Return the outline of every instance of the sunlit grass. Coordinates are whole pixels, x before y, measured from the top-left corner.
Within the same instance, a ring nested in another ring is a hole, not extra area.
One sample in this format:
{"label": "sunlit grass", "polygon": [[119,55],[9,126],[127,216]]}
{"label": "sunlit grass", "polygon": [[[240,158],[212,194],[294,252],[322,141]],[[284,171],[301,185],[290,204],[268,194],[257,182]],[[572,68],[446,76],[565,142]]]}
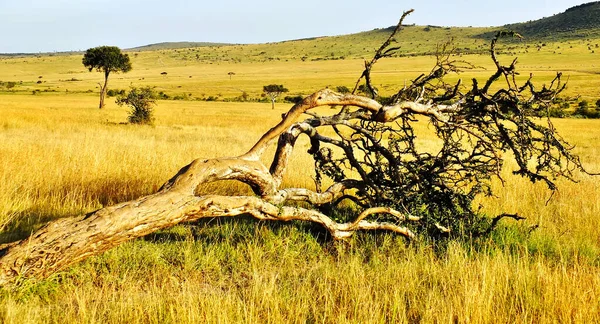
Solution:
{"label": "sunlit grass", "polygon": [[[364,59],[370,58],[375,50],[388,35],[389,31],[378,30],[366,34],[277,43],[138,52],[129,53],[134,64],[131,73],[110,75],[109,89],[126,89],[132,86],[150,86],[171,96],[184,96],[192,100],[215,97],[219,100],[227,100],[241,96],[244,91],[253,99],[259,99],[264,85],[276,83],[285,85],[290,91],[290,95],[311,93],[320,88],[343,86],[352,87],[364,65]],[[547,83],[561,70],[569,80],[569,86],[565,94],[572,97],[580,95],[585,99],[596,101],[599,97],[600,51],[595,46],[600,40],[590,39],[541,43],[525,38],[522,42],[499,44],[500,59],[507,64],[518,56],[518,69],[525,80],[533,72],[535,81],[539,84]],[[102,73],[86,71],[81,62],[82,54],[30,57],[0,58],[0,81],[11,81],[19,83],[11,91],[31,95],[33,91],[40,90],[42,94],[74,94],[89,93],[90,97],[98,94],[98,82],[102,81]],[[496,70],[489,56],[489,41],[471,38],[482,30],[453,28],[449,30],[436,27],[424,37],[418,28],[411,27],[402,32],[397,38],[402,53],[434,53],[437,45],[454,37],[458,50],[477,49],[481,54],[460,55],[455,58],[473,63],[477,68],[462,74],[464,85],[469,86],[471,78],[486,79]],[[373,82],[383,95],[389,95],[409,81],[433,67],[434,59],[432,55],[424,56],[398,57],[382,59],[373,70]]]}
{"label": "sunlit grass", "polygon": [[[492,215],[502,212],[517,212],[529,219],[518,225],[508,220],[489,238],[437,246],[424,242],[407,245],[404,239],[383,233],[360,234],[347,244],[332,244],[320,228],[301,223],[281,224],[258,222],[250,219],[210,220],[194,225],[184,225],[124,244],[40,282],[28,281],[20,289],[0,291],[0,318],[5,323],[74,322],[192,322],[328,322],[465,322],[597,322],[600,318],[600,217],[600,185],[598,179],[581,175],[578,183],[560,181],[560,191],[546,204],[550,194],[542,184],[533,184],[510,175],[510,169],[504,171],[505,186],[495,182],[496,198],[483,199],[484,211]],[[95,95],[0,95],[0,244],[24,237],[50,219],[75,215],[152,192],[192,159],[238,155],[248,149],[265,131],[278,122],[290,105],[279,104],[271,111],[270,104],[175,101],[158,101],[155,126],[135,126],[124,124],[128,111],[111,103],[105,110],[97,110]],[[588,169],[600,171],[600,124],[596,120],[555,120],[559,132],[576,147]],[[312,160],[306,153],[309,144],[302,138],[284,184],[312,188]],[[205,190],[229,190],[229,183]],[[418,128],[426,135],[427,123],[419,122]],[[436,145],[424,138],[421,145]]]}

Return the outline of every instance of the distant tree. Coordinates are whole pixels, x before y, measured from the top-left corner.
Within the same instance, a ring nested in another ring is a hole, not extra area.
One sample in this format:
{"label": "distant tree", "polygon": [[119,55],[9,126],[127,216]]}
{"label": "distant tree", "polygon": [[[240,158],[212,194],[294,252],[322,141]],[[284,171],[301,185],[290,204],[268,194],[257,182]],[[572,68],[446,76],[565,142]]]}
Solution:
{"label": "distant tree", "polygon": [[228,72],[228,74],[230,78],[231,81],[232,76],[236,74],[233,72]]}
{"label": "distant tree", "polygon": [[132,87],[128,93],[121,95],[116,99],[116,103],[120,106],[126,105],[131,107],[132,109],[128,118],[129,122],[135,124],[152,124],[154,120],[153,115],[153,107],[155,104],[155,99],[157,95],[153,89],[149,87],[138,88]]}
{"label": "distant tree", "polygon": [[279,96],[283,93],[290,91],[282,85],[272,84],[269,85],[263,86],[263,92],[270,97],[272,104],[272,109],[274,109],[274,104],[278,96]]}
{"label": "distant tree", "polygon": [[11,89],[15,87],[17,83],[15,82],[10,81],[8,82],[7,82],[5,86],[6,86],[7,89]]}
{"label": "distant tree", "polygon": [[89,69],[90,72],[95,69],[99,72],[104,72],[104,85],[100,84],[100,101],[99,108],[103,108],[105,106],[104,101],[107,90],[108,78],[111,72],[115,72],[116,73],[121,72],[125,73],[130,71],[132,67],[128,54],[123,54],[118,47],[110,46],[102,46],[88,49],[84,55],[82,62],[85,67]]}
{"label": "distant tree", "polygon": [[598,99],[595,104],[597,109],[600,109],[600,99]]}

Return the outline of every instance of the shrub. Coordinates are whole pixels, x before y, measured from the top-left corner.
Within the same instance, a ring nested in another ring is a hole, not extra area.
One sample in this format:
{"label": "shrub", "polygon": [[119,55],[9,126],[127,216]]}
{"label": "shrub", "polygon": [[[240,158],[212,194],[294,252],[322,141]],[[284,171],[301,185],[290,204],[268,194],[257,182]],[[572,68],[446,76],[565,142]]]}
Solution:
{"label": "shrub", "polygon": [[300,102],[304,99],[303,96],[299,95],[295,95],[297,96],[288,96],[284,97],[284,100],[287,102],[296,104]]}
{"label": "shrub", "polygon": [[157,96],[153,89],[149,87],[138,88],[132,87],[130,91],[125,95],[121,95],[116,99],[116,103],[120,106],[126,105],[132,108],[128,119],[130,123],[137,124],[152,124],[154,120],[153,115],[153,107],[155,104],[155,99]]}
{"label": "shrub", "polygon": [[588,107],[589,105],[588,101],[584,100],[582,100],[582,101],[578,103],[578,106],[575,112],[576,115],[587,117],[589,111]]}
{"label": "shrub", "polygon": [[[549,116],[555,118],[563,118],[568,116],[567,112],[565,110],[562,105],[554,105],[549,108],[548,113]],[[543,114],[539,116],[542,117]],[[568,108],[568,103],[567,106]]]}
{"label": "shrub", "polygon": [[169,100],[171,97],[163,91],[160,91],[157,96],[157,99]]}
{"label": "shrub", "polygon": [[349,93],[351,92],[349,88],[345,86],[337,86],[336,89],[337,92],[342,93]]}
{"label": "shrub", "polygon": [[122,96],[126,94],[124,93],[127,92],[123,89],[111,89],[107,91],[107,95],[110,97],[112,97],[120,95]]}
{"label": "shrub", "polygon": [[[366,96],[371,97],[375,97],[373,96],[377,93],[373,93],[368,87],[366,84],[361,84],[358,88],[359,93],[360,93]],[[375,92],[376,91],[378,90],[374,88]]]}

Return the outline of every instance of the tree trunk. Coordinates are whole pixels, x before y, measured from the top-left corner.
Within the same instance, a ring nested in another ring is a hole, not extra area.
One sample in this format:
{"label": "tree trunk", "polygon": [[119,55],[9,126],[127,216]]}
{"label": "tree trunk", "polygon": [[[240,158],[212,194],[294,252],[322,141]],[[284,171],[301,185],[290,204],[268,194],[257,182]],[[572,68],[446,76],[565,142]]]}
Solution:
{"label": "tree trunk", "polygon": [[273,111],[275,107],[276,106],[274,106],[276,98],[271,98],[272,106]]}
{"label": "tree trunk", "polygon": [[107,71],[105,73],[105,80],[104,85],[101,85],[100,92],[100,98],[99,109],[101,109],[105,107],[105,97],[107,92],[107,88],[109,73],[111,72]]}

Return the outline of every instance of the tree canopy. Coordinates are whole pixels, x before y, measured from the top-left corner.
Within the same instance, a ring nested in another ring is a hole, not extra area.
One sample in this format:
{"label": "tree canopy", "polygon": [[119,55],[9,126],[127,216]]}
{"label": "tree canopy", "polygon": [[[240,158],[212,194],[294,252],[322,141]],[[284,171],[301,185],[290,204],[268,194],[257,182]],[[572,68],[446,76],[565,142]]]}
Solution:
{"label": "tree canopy", "polygon": [[272,109],[274,109],[274,105],[275,101],[281,94],[290,91],[282,85],[272,84],[270,84],[268,85],[263,86],[263,92],[270,97],[272,104]]}
{"label": "tree canopy", "polygon": [[95,69],[100,72],[104,72],[108,74],[112,72],[128,72],[133,68],[128,55],[121,52],[120,48],[113,46],[101,46],[88,49],[84,55],[82,62],[85,67],[91,71]]}
{"label": "tree canopy", "polygon": [[117,73],[120,72],[126,73],[132,70],[132,64],[128,54],[123,54],[118,47],[112,46],[101,46],[99,47],[91,48],[86,51],[82,60],[83,65],[91,71],[96,70],[99,72],[104,72],[104,85],[100,84],[100,103],[99,108],[104,108],[104,100],[107,89],[109,75],[113,72]]}

